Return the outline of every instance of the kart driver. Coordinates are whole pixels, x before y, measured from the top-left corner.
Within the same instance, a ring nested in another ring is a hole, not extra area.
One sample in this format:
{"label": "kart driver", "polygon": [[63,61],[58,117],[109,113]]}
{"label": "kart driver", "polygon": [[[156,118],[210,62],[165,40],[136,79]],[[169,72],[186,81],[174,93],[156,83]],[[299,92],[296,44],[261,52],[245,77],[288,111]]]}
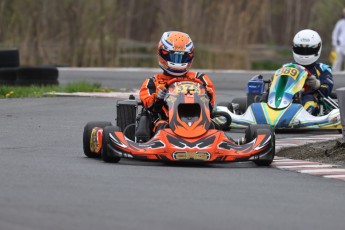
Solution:
{"label": "kart driver", "polygon": [[201,80],[206,88],[206,90],[210,99],[210,111],[212,111],[216,99],[214,86],[209,77],[202,73],[189,71],[194,57],[194,48],[193,43],[188,34],[176,31],[170,31],[168,32],[164,32],[158,44],[157,53],[159,65],[163,72],[164,73],[159,73],[145,80],[142,85],[139,95],[144,107],[155,114],[160,114],[161,119],[155,123],[153,131],[155,132],[167,126],[168,111],[165,103],[164,102],[164,98],[167,92],[166,83],[175,78],[179,78],[182,80],[197,79]]}
{"label": "kart driver", "polygon": [[298,32],[295,36],[293,40],[293,45],[292,49],[293,53],[293,57],[296,63],[304,67],[308,70],[309,74],[304,86],[304,91],[302,94],[302,104],[309,113],[316,116],[319,112],[319,106],[317,102],[318,92],[319,90],[326,98],[330,95],[334,84],[332,74],[331,68],[327,65],[322,63],[317,62],[320,56],[322,47],[322,42],[321,38],[317,32],[309,29],[305,29]]}

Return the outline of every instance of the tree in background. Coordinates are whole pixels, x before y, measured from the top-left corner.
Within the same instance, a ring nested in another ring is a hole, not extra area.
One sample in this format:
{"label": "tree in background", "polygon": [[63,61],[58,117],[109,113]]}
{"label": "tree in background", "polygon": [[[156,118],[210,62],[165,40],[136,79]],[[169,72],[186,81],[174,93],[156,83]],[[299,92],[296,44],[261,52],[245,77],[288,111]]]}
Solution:
{"label": "tree in background", "polygon": [[[343,0],[234,0],[137,0],[49,0],[1,0],[0,5],[0,47],[18,47],[20,51],[22,64],[59,64],[71,66],[112,66],[121,65],[117,60],[119,40],[130,40],[157,43],[162,33],[169,30],[179,30],[190,34],[197,48],[195,67],[206,68],[247,68],[244,64],[249,52],[248,48],[252,44],[260,44],[284,46],[290,46],[293,35],[300,29],[311,28],[318,31],[324,40],[324,47],[330,46],[330,37],[334,24],[339,16],[336,12],[343,8]],[[155,58],[150,62],[144,62],[148,66],[157,66]],[[154,48],[147,52],[154,53]],[[143,52],[147,51],[138,49]]]}

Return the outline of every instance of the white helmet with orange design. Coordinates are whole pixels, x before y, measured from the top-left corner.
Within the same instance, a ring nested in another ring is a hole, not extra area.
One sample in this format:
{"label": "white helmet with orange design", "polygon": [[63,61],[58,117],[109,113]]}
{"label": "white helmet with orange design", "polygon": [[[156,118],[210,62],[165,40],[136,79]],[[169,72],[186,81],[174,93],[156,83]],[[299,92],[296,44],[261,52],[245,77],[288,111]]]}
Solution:
{"label": "white helmet with orange design", "polygon": [[191,67],[194,55],[194,46],[192,41],[188,34],[182,32],[174,31],[170,31],[168,32],[164,32],[158,45],[158,56],[159,66],[166,72],[171,75],[176,76],[181,76],[187,73]]}

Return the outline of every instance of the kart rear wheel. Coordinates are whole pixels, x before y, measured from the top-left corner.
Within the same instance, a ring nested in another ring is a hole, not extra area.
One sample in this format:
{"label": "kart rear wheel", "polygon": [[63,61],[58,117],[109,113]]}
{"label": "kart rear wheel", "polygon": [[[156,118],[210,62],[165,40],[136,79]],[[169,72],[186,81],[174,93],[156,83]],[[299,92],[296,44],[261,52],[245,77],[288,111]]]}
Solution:
{"label": "kart rear wheel", "polygon": [[110,144],[111,142],[109,134],[119,131],[120,131],[120,128],[116,126],[107,126],[103,129],[102,144],[102,158],[104,162],[111,163],[115,163],[119,162],[121,158],[117,156],[114,156],[114,155],[111,149]]}
{"label": "kart rear wheel", "polygon": [[91,152],[90,147],[90,143],[91,133],[94,127],[104,128],[104,127],[113,125],[110,123],[112,122],[96,121],[91,121],[93,122],[89,122],[85,125],[83,135],[83,145],[84,153],[87,157],[92,158],[99,158],[100,156],[100,154],[95,153]]}
{"label": "kart rear wheel", "polygon": [[238,104],[238,109],[237,109],[234,107],[233,109],[235,114],[244,114],[246,112],[247,106],[247,98],[245,97],[237,97],[239,98],[235,98],[232,100],[232,104]]}
{"label": "kart rear wheel", "polygon": [[270,166],[273,161],[275,154],[275,136],[273,128],[269,125],[250,125],[245,131],[245,135],[246,143],[250,142],[253,140],[257,137],[257,130],[262,129],[266,129],[270,130],[272,139],[271,140],[272,144],[272,148],[270,152],[266,155],[265,159],[254,160],[253,162],[257,165],[260,166]]}

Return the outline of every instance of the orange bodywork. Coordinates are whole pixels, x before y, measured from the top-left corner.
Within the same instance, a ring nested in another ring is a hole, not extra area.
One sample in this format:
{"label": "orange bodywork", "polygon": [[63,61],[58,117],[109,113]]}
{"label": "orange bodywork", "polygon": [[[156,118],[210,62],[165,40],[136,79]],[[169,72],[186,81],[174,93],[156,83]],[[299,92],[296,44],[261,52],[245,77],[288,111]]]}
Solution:
{"label": "orange bodywork", "polygon": [[216,129],[208,130],[202,137],[192,138],[184,138],[177,136],[170,128],[159,131],[149,142],[143,143],[136,143],[126,138],[122,132],[113,132],[110,137],[115,152],[121,152],[122,157],[152,160],[158,160],[177,161],[186,160],[212,162],[216,161],[220,162],[225,161],[230,162],[235,161],[248,160],[252,157],[271,150],[274,147],[271,143],[271,136],[269,132],[265,132],[259,133],[256,139],[249,143],[242,145],[238,145],[233,141],[226,137],[223,131],[215,130]]}
{"label": "orange bodywork", "polygon": [[[150,140],[144,143],[138,143],[128,139],[122,132],[109,133],[109,143],[105,146],[109,152],[118,157],[150,160],[171,161],[183,161],[224,162],[251,160],[256,160],[275,149],[274,138],[270,129],[258,129],[255,137],[251,142],[244,144],[238,144],[221,130],[214,129],[212,125],[210,110],[210,100],[201,81],[197,79],[186,81],[180,81],[176,79],[169,82],[168,92],[165,100],[168,106],[169,127],[158,131]],[[95,146],[101,146],[102,138],[95,138],[100,142],[92,144]]]}
{"label": "orange bodywork", "polygon": [[[169,125],[175,134],[188,138],[193,138],[198,137],[204,134],[209,129],[211,120],[210,117],[209,101],[204,88],[200,87],[200,83],[196,81],[197,82],[177,82],[172,85],[169,89],[169,95],[166,100],[169,108]],[[197,110],[194,115],[192,112],[194,111],[187,111],[192,109]],[[187,107],[190,105],[198,105],[193,107]],[[182,108],[179,106],[185,106]]]}

